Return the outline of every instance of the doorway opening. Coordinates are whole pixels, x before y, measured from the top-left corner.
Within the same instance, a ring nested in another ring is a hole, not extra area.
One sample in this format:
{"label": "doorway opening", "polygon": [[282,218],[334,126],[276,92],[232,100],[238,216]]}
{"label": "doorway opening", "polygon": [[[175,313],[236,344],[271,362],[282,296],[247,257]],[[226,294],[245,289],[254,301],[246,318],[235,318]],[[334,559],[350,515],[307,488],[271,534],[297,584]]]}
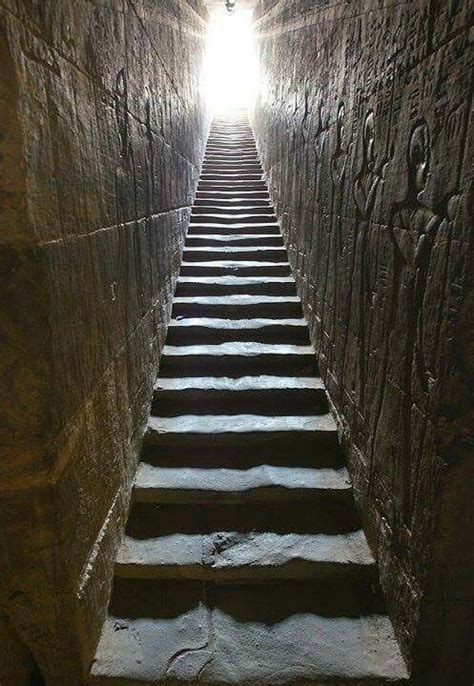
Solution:
{"label": "doorway opening", "polygon": [[203,79],[206,99],[213,114],[221,114],[228,113],[234,110],[251,108],[255,98],[258,84],[258,67],[252,21],[252,11],[238,8],[231,14],[223,7],[211,15],[208,30]]}

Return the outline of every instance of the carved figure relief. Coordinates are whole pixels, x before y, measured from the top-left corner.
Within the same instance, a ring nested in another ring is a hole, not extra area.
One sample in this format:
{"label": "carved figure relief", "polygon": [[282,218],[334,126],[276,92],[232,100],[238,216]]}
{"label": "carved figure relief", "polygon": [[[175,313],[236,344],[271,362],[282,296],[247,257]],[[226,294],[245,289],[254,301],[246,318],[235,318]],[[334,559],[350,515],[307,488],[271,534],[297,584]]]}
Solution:
{"label": "carved figure relief", "polygon": [[402,343],[398,358],[400,383],[402,394],[402,448],[400,454],[405,463],[401,465],[404,518],[408,525],[411,519],[412,482],[410,453],[412,444],[412,415],[411,410],[415,388],[428,392],[432,375],[426,362],[423,350],[423,305],[432,248],[441,220],[421,199],[430,171],[430,136],[427,123],[422,119],[415,126],[411,134],[407,151],[408,185],[405,199],[394,206],[389,229],[394,255],[391,316],[392,334],[391,345],[396,343],[393,337],[402,337]]}
{"label": "carved figure relief", "polygon": [[348,156],[348,151],[344,148],[345,130],[345,106],[343,102],[339,104],[336,121],[336,143],[334,152],[331,161],[330,169],[332,181],[335,188],[337,189],[341,186],[344,179]]}
{"label": "carved figure relief", "polygon": [[375,147],[376,146],[374,113],[371,109],[365,117],[362,136],[362,158],[360,170],[354,179],[353,188],[353,196],[356,207],[356,234],[355,239],[352,301],[359,339],[359,399],[363,407],[368,363],[366,349],[367,331],[371,306],[372,292],[371,274],[372,270],[371,259],[371,238],[370,223],[378,188],[383,179],[383,170],[387,160],[383,160],[377,167]]}

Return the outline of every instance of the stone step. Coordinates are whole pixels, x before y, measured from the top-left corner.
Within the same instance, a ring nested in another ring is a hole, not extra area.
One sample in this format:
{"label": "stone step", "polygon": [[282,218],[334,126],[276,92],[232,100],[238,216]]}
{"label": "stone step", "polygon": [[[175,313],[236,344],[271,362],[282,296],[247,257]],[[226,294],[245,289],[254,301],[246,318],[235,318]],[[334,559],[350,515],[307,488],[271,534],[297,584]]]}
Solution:
{"label": "stone step", "polygon": [[[232,247],[259,247],[266,248],[272,246],[284,248],[282,236],[268,233],[239,234],[239,228],[236,226],[234,233],[200,234],[202,233],[188,235],[185,244],[185,248],[189,249],[197,247],[221,247],[225,248]],[[212,228],[211,225],[204,227],[195,224],[193,228]],[[264,231],[265,227],[260,227]],[[259,225],[255,225],[258,229]],[[220,229],[223,227],[215,227]]]}
{"label": "stone step", "polygon": [[162,355],[160,371],[161,377],[188,376],[229,376],[234,378],[246,375],[265,374],[280,376],[310,376],[319,375],[314,353],[309,346],[299,346],[238,341],[218,344],[173,346],[166,346]]}
{"label": "stone step", "polygon": [[356,686],[401,685],[409,681],[389,619],[381,614],[382,602],[362,583],[349,585],[340,580],[317,582],[280,582],[265,586],[218,586],[200,582],[182,583],[148,580],[130,580],[116,578],[112,601],[112,615],[106,620],[92,668],[92,683],[96,686],[139,683],[148,686],[164,683],[232,684],[331,686],[346,684]]}
{"label": "stone step", "polygon": [[152,414],[160,416],[175,416],[181,414],[240,414],[245,412],[271,416],[283,416],[288,413],[288,408],[299,415],[312,415],[329,412],[329,407],[323,383],[319,377],[283,377],[259,375],[236,378],[222,377],[201,377],[161,378],[155,383],[152,407]]}
{"label": "stone step", "polygon": [[175,296],[185,296],[230,295],[240,294],[255,295],[283,295],[296,296],[296,291],[294,279],[288,276],[282,277],[277,276],[269,277],[249,277],[217,276],[213,277],[182,276],[178,278]]}
{"label": "stone step", "polygon": [[[275,236],[275,230],[279,228],[279,224],[275,221],[264,216],[257,216],[254,220],[246,221],[245,219],[241,221],[238,218],[231,216],[228,221],[215,220],[211,217],[205,216],[202,221],[193,216],[190,225],[193,229],[206,228],[223,229],[231,227],[234,233],[238,235],[240,229],[253,229],[254,234],[264,232],[268,229],[271,234]],[[280,232],[278,235],[283,236]]]}
{"label": "stone step", "polygon": [[229,198],[215,197],[204,197],[200,198],[196,198],[193,206],[195,212],[203,212],[209,208],[210,213],[223,211],[230,213],[244,211],[253,213],[257,212],[265,214],[273,214],[274,212],[269,200],[264,198],[258,198],[254,199],[234,197]]}
{"label": "stone step", "polygon": [[245,133],[231,134],[221,135],[213,134],[209,137],[208,142],[207,149],[214,145],[218,146],[223,145],[228,146],[228,145],[241,147],[246,146],[255,147],[255,142],[251,135],[246,132]]}
{"label": "stone step", "polygon": [[279,317],[285,319],[302,317],[302,310],[299,301],[291,300],[292,296],[248,296],[240,295],[214,296],[202,296],[189,298],[185,296],[180,296],[174,300],[172,314],[173,318],[194,318],[198,317],[213,318],[224,318],[240,320],[248,318],[252,319],[259,318],[275,319]]}
{"label": "stone step", "polygon": [[217,152],[221,152],[225,154],[231,153],[244,152],[252,152],[257,153],[257,151],[255,143],[251,141],[245,142],[234,142],[236,143],[215,140],[208,143],[206,150],[208,153]]}
{"label": "stone step", "polygon": [[199,247],[189,248],[185,246],[183,253],[183,260],[187,262],[192,262],[232,260],[260,261],[283,262],[287,260],[286,248],[277,246],[259,247],[260,246],[252,247]]}
{"label": "stone step", "polygon": [[344,458],[335,435],[327,434],[308,444],[306,436],[298,436],[291,438],[281,435],[278,441],[260,441],[257,450],[254,444],[237,435],[233,436],[233,442],[223,446],[212,437],[201,437],[197,444],[191,440],[178,446],[172,444],[158,445],[145,441],[142,456],[143,462],[160,467],[185,468],[219,468],[248,469],[256,466],[267,465],[290,467],[323,468],[343,468]]}
{"label": "stone step", "polygon": [[290,266],[288,262],[269,262],[250,260],[222,260],[204,261],[188,262],[184,260],[181,264],[180,274],[189,276],[196,275],[211,276],[215,275],[258,276],[256,275],[269,276],[285,276],[291,274]]}
{"label": "stone step", "polygon": [[[244,210],[230,212],[224,211],[218,212],[212,208],[212,212],[193,211],[190,220],[190,227],[199,224],[205,226],[208,224],[239,226],[253,224],[262,225],[266,227],[270,225],[275,231],[280,229],[275,216],[270,212],[262,212],[250,213]],[[261,216],[268,213],[269,218]]]}
{"label": "stone step", "polygon": [[226,156],[225,157],[230,160],[237,160],[241,161],[245,156],[248,160],[251,156],[255,161],[257,158],[257,152],[254,146],[226,145],[222,144],[220,145],[216,144],[208,149],[208,155],[214,158]]}
{"label": "stone step", "polygon": [[202,173],[213,173],[217,174],[224,173],[238,174],[243,173],[256,173],[263,174],[263,169],[258,162],[246,162],[234,163],[230,162],[228,163],[213,161],[204,161],[202,169]]}
{"label": "stone step", "polygon": [[233,216],[237,215],[256,216],[269,215],[275,218],[273,221],[277,222],[274,211],[270,204],[263,201],[256,201],[252,202],[246,201],[239,202],[229,201],[216,201],[203,199],[195,201],[191,216],[201,215],[222,215]]}
{"label": "stone step", "polygon": [[[224,180],[220,181],[205,181],[198,181],[197,191],[230,192],[236,193],[249,192],[256,192],[261,191],[266,193],[266,186],[264,181],[256,181],[242,180],[230,182]],[[265,195],[261,197],[269,197]]]}
{"label": "stone step", "polygon": [[[204,222],[207,217],[200,215],[197,226],[190,224],[188,231],[187,236],[204,235],[227,235],[244,234],[252,236],[259,236],[263,234],[282,237],[277,224],[252,224],[247,222],[246,226],[241,225],[245,220],[240,219],[240,215],[236,215],[235,222],[240,224],[238,231],[231,223],[227,224],[216,225],[214,219],[211,219],[210,225],[206,226]],[[265,215],[260,216],[260,222],[268,221],[273,222],[272,218],[267,219]]]}
{"label": "stone step", "polygon": [[118,554],[115,569],[116,576],[128,578],[183,579],[210,581],[217,583],[250,583],[289,579],[322,579],[342,577],[349,582],[369,575],[374,578],[375,564],[363,532],[359,531],[339,535],[262,532],[217,531],[207,534],[190,534],[180,533],[153,538],[134,538],[126,535]]}
{"label": "stone step", "polygon": [[206,154],[203,160],[201,171],[207,171],[210,166],[224,169],[234,168],[239,171],[246,167],[254,167],[263,173],[263,168],[260,161],[255,153],[250,152],[239,154],[235,154],[223,155],[217,152],[212,154]]}
{"label": "stone step", "polygon": [[188,318],[203,317],[236,319],[240,320],[248,318],[266,318],[270,319],[281,318],[300,318],[302,314],[301,302],[294,296],[273,296],[259,295],[253,296],[240,294],[238,295],[189,297],[185,296],[176,297],[173,302],[172,314],[174,318],[184,317]]}
{"label": "stone step", "polygon": [[299,345],[309,345],[309,337],[307,327],[304,319],[249,319],[192,318],[179,319],[181,320],[172,319],[168,329],[167,343],[171,345],[215,344],[228,342],[245,341],[251,341],[276,344],[281,343]]}
{"label": "stone step", "polygon": [[267,191],[259,189],[255,191],[251,190],[240,189],[238,190],[233,187],[228,190],[203,190],[197,189],[196,196],[197,201],[201,199],[219,201],[223,200],[227,201],[252,202],[256,200],[259,201],[269,202],[269,197]]}
{"label": "stone step", "polygon": [[[190,536],[211,534],[215,532],[261,533],[314,535],[318,534],[337,535],[352,533],[360,529],[360,523],[350,491],[327,488],[287,491],[279,503],[266,490],[264,495],[254,492],[235,494],[233,498],[218,499],[218,495],[211,487],[205,495],[194,492],[189,492],[189,501],[177,502],[167,502],[139,501],[134,498],[127,524],[126,535],[133,540],[160,540],[178,534]],[[165,468],[165,471],[186,471],[210,473],[245,473],[258,467],[249,470],[181,468]],[[163,468],[144,463],[149,471],[160,473]],[[292,509],[292,517],[288,518],[282,505]],[[159,493],[148,493],[146,497],[151,498]],[[180,499],[186,498],[186,493],[181,493]],[[274,466],[270,469],[286,469]]]}
{"label": "stone step", "polygon": [[202,172],[199,180],[203,182],[212,181],[218,183],[231,183],[231,184],[243,182],[247,183],[248,182],[260,181],[262,178],[262,173],[251,173],[240,171],[242,172],[231,173],[233,172],[212,173]]}
{"label": "stone step", "polygon": [[207,446],[248,446],[281,447],[284,443],[296,451],[302,448],[306,451],[333,446],[337,439],[336,425],[330,414],[325,415],[272,417],[256,415],[182,415],[178,417],[150,417],[146,434],[145,441],[147,447]]}
{"label": "stone step", "polygon": [[[247,506],[285,503],[290,506],[301,499],[308,510],[308,497],[317,501],[311,504],[321,510],[322,500],[325,505],[336,503],[347,511],[353,511],[353,500],[351,483],[346,469],[319,469],[283,467],[264,465],[244,470],[222,468],[218,469],[183,468],[161,468],[141,462],[134,482],[133,499],[135,503],[144,503],[190,505],[243,504]],[[311,511],[312,519],[320,519]]]}
{"label": "stone step", "polygon": [[224,179],[220,181],[199,181],[197,189],[199,191],[205,190],[220,191],[229,191],[235,193],[246,191],[266,191],[265,181],[242,179],[231,181]]}

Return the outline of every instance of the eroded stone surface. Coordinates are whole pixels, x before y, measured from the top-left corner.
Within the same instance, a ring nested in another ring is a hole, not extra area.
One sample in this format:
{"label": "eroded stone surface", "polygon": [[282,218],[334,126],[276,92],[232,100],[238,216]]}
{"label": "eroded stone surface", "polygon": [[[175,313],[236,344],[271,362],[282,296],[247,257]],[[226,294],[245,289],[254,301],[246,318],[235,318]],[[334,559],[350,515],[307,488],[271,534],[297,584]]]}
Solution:
{"label": "eroded stone surface", "polygon": [[314,686],[352,684],[356,686],[374,686],[405,681],[406,674],[390,624],[385,617],[358,618],[327,618],[311,614],[299,614],[271,624],[254,621],[240,622],[229,613],[217,607],[207,609],[200,604],[187,613],[171,620],[159,619],[126,620],[120,629],[115,618],[108,619],[92,670],[94,684],[107,684],[111,679],[133,679],[150,684],[172,679],[194,682],[228,684],[284,684],[300,682]]}

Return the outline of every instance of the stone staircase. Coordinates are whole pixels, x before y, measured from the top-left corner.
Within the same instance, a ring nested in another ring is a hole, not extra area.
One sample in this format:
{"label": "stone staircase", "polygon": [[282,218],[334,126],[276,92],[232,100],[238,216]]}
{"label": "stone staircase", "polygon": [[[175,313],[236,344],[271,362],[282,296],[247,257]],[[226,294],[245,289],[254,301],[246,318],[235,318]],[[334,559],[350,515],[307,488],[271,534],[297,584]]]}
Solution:
{"label": "stone staircase", "polygon": [[376,566],[359,521],[328,404],[280,232],[263,177],[253,136],[246,118],[213,122],[186,244],[142,458],[135,481],[133,502],[123,543],[117,559],[112,599],[90,677],[91,684],[118,685],[202,682],[216,684],[371,684],[406,683],[406,673],[378,587]]}

